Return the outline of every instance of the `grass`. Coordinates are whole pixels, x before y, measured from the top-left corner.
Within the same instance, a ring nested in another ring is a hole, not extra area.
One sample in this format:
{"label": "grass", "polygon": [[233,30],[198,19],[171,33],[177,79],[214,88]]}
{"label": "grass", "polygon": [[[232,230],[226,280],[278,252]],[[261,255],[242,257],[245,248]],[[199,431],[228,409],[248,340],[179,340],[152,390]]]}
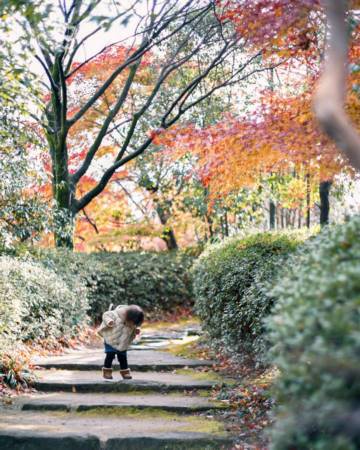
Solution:
{"label": "grass", "polygon": [[198,371],[200,370],[195,371],[192,369],[177,369],[175,372],[176,374],[190,376],[192,379],[200,381],[213,381],[219,383],[225,383],[229,385],[236,383],[236,380],[224,377],[218,373],[215,372],[211,370],[205,371]]}
{"label": "grass", "polygon": [[148,419],[156,418],[167,419],[173,419],[177,417],[180,419],[184,416],[179,416],[175,413],[157,409],[158,408],[148,408],[144,409],[128,406],[125,408],[114,407],[104,408],[95,408],[84,411],[77,412],[76,414],[80,416],[95,417],[101,416],[102,417],[112,417]]}
{"label": "grass", "polygon": [[226,434],[224,424],[216,420],[208,418],[209,417],[204,418],[197,416],[191,416],[187,418],[191,423],[189,426],[185,426],[182,430],[192,432],[205,433],[220,436]]}
{"label": "grass", "polygon": [[200,357],[201,353],[198,346],[199,336],[190,336],[182,340],[182,343],[178,343],[174,342],[170,343],[164,350],[174,355],[188,358],[192,359],[196,359]]}
{"label": "grass", "polygon": [[94,417],[114,418],[118,417],[122,419],[126,418],[138,420],[154,420],[159,419],[174,422],[184,423],[184,426],[180,426],[182,431],[206,433],[219,436],[225,434],[224,424],[214,419],[197,415],[188,415],[175,413],[152,408],[141,409],[134,407],[126,407],[126,409],[112,408],[96,408],[91,410],[78,412],[75,413],[77,417]]}

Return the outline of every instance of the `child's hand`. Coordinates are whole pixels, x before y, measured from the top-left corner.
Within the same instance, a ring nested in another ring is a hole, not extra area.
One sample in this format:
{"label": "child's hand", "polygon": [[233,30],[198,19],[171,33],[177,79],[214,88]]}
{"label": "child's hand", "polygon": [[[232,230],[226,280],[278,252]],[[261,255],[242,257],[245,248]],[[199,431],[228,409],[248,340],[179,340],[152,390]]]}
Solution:
{"label": "child's hand", "polygon": [[141,332],[140,328],[136,328],[135,333],[136,335],[140,335]]}

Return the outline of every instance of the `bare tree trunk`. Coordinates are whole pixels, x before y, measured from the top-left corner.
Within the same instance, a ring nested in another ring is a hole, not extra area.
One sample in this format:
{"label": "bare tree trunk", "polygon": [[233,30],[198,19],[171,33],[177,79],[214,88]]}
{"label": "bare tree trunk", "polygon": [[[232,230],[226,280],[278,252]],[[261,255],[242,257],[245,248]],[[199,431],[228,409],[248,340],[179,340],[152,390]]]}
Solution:
{"label": "bare tree trunk", "polygon": [[270,230],[271,230],[275,229],[276,213],[276,206],[272,199],[271,201],[270,199],[269,208],[269,220]]}
{"label": "bare tree trunk", "polygon": [[286,209],[286,228],[289,228],[291,225],[291,211],[290,209]]}
{"label": "bare tree trunk", "polygon": [[226,210],[223,217],[224,221],[224,233],[227,238],[229,236],[229,232],[228,215]]}
{"label": "bare tree trunk", "polygon": [[167,226],[168,218],[169,218],[167,213],[163,207],[159,204],[156,204],[156,210],[161,223],[164,226],[162,234],[162,238],[163,238],[166,244],[168,250],[177,250],[178,246],[173,229],[171,227]]}
{"label": "bare tree trunk", "polygon": [[177,250],[178,248],[178,246],[173,229],[168,227],[166,227],[163,231],[162,236],[167,246],[168,250]]}
{"label": "bare tree trunk", "polygon": [[310,181],[310,176],[308,173],[306,176],[306,227],[310,229],[311,217],[310,205],[311,199],[311,193],[310,188],[311,190]]}
{"label": "bare tree trunk", "polygon": [[214,235],[213,226],[213,222],[212,217],[208,214],[206,215],[205,216],[205,220],[207,228],[209,234],[209,238],[210,240],[212,239]]}
{"label": "bare tree trunk", "polygon": [[331,181],[322,181],[319,186],[320,200],[320,225],[323,226],[327,225],[329,222],[329,217],[330,207],[329,196],[330,190],[332,183]]}

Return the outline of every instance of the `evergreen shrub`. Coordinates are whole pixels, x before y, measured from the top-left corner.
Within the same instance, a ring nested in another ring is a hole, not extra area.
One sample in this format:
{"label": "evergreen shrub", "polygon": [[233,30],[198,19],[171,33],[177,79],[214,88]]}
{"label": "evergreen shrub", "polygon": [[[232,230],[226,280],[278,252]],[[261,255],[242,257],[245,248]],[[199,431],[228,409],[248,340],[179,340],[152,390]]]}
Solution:
{"label": "evergreen shrub", "polygon": [[230,353],[239,357],[248,354],[255,356],[258,361],[262,360],[267,347],[264,333],[263,318],[269,314],[274,302],[274,296],[268,296],[269,285],[276,275],[279,268],[286,263],[287,257],[298,245],[302,240],[301,236],[296,234],[268,233],[252,234],[245,238],[231,238],[220,244],[215,244],[206,249],[194,265],[193,272],[193,282],[195,298],[195,308],[214,347],[224,348]]}
{"label": "evergreen shrub", "polygon": [[144,308],[145,312],[150,315],[159,311],[170,311],[177,306],[188,304],[192,298],[191,282],[189,271],[194,258],[180,252],[158,253],[147,252],[97,253],[88,254],[57,250],[44,252],[41,256],[42,263],[58,273],[66,281],[70,279],[70,284],[75,279],[78,284],[86,287],[90,304],[89,315],[96,323],[100,320],[103,312],[109,308],[110,304],[137,304]]}
{"label": "evergreen shrub", "polygon": [[272,436],[272,448],[278,450],[309,450],[354,450],[360,448],[360,217],[354,217],[349,223],[329,228],[310,240],[293,256],[272,292],[272,296],[278,298],[273,313],[268,320],[269,336],[272,343],[271,358],[280,371],[275,394],[279,405],[276,424]]}
{"label": "evergreen shrub", "polygon": [[34,341],[41,339],[60,339],[65,340],[75,335],[78,330],[87,320],[88,300],[86,294],[86,290],[79,285],[73,289],[60,277],[52,270],[33,260],[25,260],[8,256],[0,256],[0,341],[4,343]]}

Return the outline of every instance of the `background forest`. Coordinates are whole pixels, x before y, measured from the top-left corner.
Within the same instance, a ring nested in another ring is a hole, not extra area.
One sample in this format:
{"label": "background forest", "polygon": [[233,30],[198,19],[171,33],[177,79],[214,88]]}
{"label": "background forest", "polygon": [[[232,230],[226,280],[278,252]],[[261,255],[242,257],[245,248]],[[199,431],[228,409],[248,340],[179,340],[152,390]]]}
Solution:
{"label": "background forest", "polygon": [[[134,14],[114,3],[112,15],[100,15],[106,7],[97,2],[72,26],[61,9],[44,2],[35,16],[31,6],[21,6],[17,14],[4,16],[2,35],[7,38],[1,59],[2,95],[1,111],[2,127],[1,167],[4,174],[1,187],[1,223],[3,247],[29,242],[41,246],[74,246],[79,251],[155,250],[159,251],[196,246],[250,229],[260,230],[308,227],[339,222],[358,210],[358,178],[329,140],[320,132],[312,111],[311,96],[320,73],[325,49],[325,25],[320,7],[312,6],[301,10],[299,5],[276,4],[260,19],[255,6],[245,14],[240,2],[215,2],[215,12],[207,3],[195,14],[187,3],[176,12],[164,10],[147,34],[136,33]],[[358,40],[356,18],[354,18],[347,109],[356,123],[358,113]],[[145,6],[139,2],[137,8],[145,21]],[[179,16],[178,28],[169,22],[170,14],[173,21]],[[253,26],[258,19],[267,23],[264,27]],[[94,44],[94,38],[103,40],[103,47]],[[282,8],[286,11],[283,20],[277,12]],[[61,48],[61,30],[67,33]],[[53,19],[53,25],[48,27],[45,17]],[[204,29],[212,22],[208,33]]]}

